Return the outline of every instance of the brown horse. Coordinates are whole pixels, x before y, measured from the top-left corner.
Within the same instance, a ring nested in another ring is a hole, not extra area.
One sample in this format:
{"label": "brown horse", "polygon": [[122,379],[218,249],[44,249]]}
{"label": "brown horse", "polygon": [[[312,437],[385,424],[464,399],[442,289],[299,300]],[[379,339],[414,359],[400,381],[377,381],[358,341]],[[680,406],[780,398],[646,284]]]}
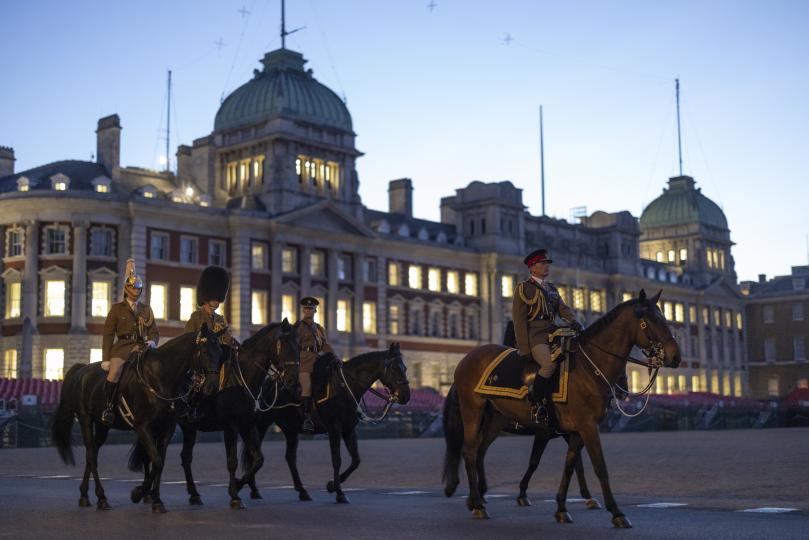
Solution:
{"label": "brown horse", "polygon": [[[597,425],[603,420],[615,381],[625,369],[628,357],[633,347],[640,347],[656,366],[676,368],[681,360],[679,347],[657,305],[661,293],[648,299],[643,289],[637,298],[620,304],[584,331],[578,338],[578,347],[573,353],[568,382],[568,402],[554,404],[559,429],[570,434],[564,472],[557,495],[557,510],[555,514],[557,522],[571,522],[566,507],[567,490],[582,447],[586,448],[602,488],[605,505],[612,514],[612,522],[615,527],[632,527],[630,523],[618,507],[612,494]],[[473,350],[462,359],[455,370],[454,384],[458,394],[458,406],[445,409],[445,428],[447,447],[444,470],[445,492],[448,496],[455,492],[458,482],[457,467],[462,453],[467,473],[470,492],[466,505],[476,518],[487,518],[479,475],[486,450],[507,424],[535,425],[531,415],[531,405],[527,399],[519,400],[477,394],[474,389],[490,362],[507,348],[500,345],[484,345]],[[490,421],[484,422],[487,410],[496,410]]]}

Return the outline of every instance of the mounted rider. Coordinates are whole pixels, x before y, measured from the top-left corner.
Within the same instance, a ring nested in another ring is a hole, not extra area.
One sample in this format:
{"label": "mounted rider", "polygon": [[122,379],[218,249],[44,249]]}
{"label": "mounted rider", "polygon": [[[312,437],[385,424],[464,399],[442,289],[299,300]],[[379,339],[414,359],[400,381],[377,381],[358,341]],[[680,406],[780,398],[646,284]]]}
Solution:
{"label": "mounted rider", "polygon": [[146,304],[138,302],[143,290],[143,280],[135,273],[135,260],[128,259],[126,265],[126,276],[124,286],[124,300],[112,306],[105,321],[102,345],[102,368],[109,367],[104,387],[104,393],[106,405],[101,417],[101,423],[110,426],[114,420],[114,408],[117,402],[119,382],[125,361],[132,354],[141,351],[145,348],[156,348],[159,339],[159,335],[152,309]]}
{"label": "mounted rider", "polygon": [[312,386],[311,376],[317,356],[322,353],[329,353],[334,354],[334,350],[326,340],[326,335],[324,327],[314,321],[314,317],[319,303],[317,299],[312,297],[303,297],[300,303],[302,308],[301,317],[295,324],[300,348],[299,383],[301,387],[301,401],[304,418],[302,428],[304,433],[314,433]]}
{"label": "mounted rider", "polygon": [[567,306],[556,288],[548,279],[552,262],[547,249],[538,249],[526,256],[524,261],[530,273],[530,278],[518,284],[513,297],[512,317],[517,345],[521,356],[530,358],[540,366],[533,384],[532,395],[538,408],[537,418],[542,422],[547,422],[547,411],[544,405],[551,402],[550,380],[557,366],[552,362],[548,336],[555,329],[554,322],[557,316],[566,321],[571,328],[578,332],[583,331],[583,326],[577,319],[572,309]]}
{"label": "mounted rider", "polygon": [[229,288],[229,275],[226,269],[218,266],[208,266],[203,271],[199,278],[196,290],[196,300],[198,309],[192,313],[184,328],[184,333],[198,332],[204,323],[207,323],[208,328],[217,333],[224,330],[220,338],[222,344],[230,346],[234,345],[234,340],[225,316],[216,312],[221,303],[225,301]]}

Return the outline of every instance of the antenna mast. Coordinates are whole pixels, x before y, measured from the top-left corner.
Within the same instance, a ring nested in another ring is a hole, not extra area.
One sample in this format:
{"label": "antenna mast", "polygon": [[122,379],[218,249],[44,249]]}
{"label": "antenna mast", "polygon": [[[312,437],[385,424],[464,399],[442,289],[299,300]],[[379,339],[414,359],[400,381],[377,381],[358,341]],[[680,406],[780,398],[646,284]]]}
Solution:
{"label": "antenna mast", "polygon": [[170,125],[171,103],[171,77],[172,73],[171,70],[168,70],[167,95],[168,96],[167,103],[167,118],[166,141],[166,172],[170,172]]}
{"label": "antenna mast", "polygon": [[282,49],[285,49],[285,38],[286,36],[306,28],[305,26],[301,27],[295,29],[290,31],[286,31],[285,20],[285,0],[281,0],[281,33]]}
{"label": "antenna mast", "polygon": [[679,78],[675,79],[676,96],[677,118],[678,147],[679,165],[679,175],[683,176],[682,156],[681,135],[680,110],[680,99],[679,82]]}
{"label": "antenna mast", "polygon": [[540,118],[540,155],[541,177],[541,202],[542,216],[546,216],[545,205],[545,186],[544,163],[544,145],[543,122],[543,109],[541,104],[539,108]]}

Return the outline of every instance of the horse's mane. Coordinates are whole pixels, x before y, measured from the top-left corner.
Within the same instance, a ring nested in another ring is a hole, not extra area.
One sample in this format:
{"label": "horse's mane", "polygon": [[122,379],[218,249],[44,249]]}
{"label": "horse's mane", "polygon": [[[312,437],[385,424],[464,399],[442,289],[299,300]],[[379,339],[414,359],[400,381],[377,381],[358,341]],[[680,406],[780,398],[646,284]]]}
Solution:
{"label": "horse's mane", "polygon": [[158,347],[155,352],[159,352],[161,356],[166,355],[177,355],[181,352],[188,352],[183,349],[188,348],[188,340],[196,338],[196,333],[194,332],[181,334],[171,339]]}
{"label": "horse's mane", "polygon": [[603,316],[596,320],[593,324],[589,326],[582,332],[581,337],[585,339],[598,333],[613,322],[618,317],[626,306],[638,304],[638,298],[634,298],[619,304]]}
{"label": "horse's mane", "polygon": [[260,329],[254,334],[245,340],[241,345],[245,348],[252,348],[268,334],[274,330],[283,323],[274,322],[265,326]]}
{"label": "horse's mane", "polygon": [[352,358],[345,362],[346,365],[357,365],[362,363],[366,361],[374,360],[378,360],[377,357],[386,355],[388,351],[386,350],[379,350],[377,351],[372,351],[358,355]]}

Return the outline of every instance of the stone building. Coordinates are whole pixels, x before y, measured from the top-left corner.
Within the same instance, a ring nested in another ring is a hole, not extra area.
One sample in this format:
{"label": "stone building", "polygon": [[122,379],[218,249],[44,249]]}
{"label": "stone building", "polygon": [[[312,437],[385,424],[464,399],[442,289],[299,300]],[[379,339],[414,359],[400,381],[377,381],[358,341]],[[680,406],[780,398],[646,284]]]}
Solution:
{"label": "stone building", "polygon": [[[21,172],[14,172],[14,151],[0,147],[0,201],[3,371],[10,376],[58,378],[72,363],[99,360],[103,320],[111,303],[121,297],[124,261],[133,256],[147,285],[144,298],[155,311],[162,337],[177,335],[194,307],[195,282],[206,264],[224,265],[231,271],[231,291],[222,308],[237,335],[245,337],[268,321],[297,317],[299,299],[307,294],[321,299],[320,316],[336,349],[346,356],[401,341],[413,384],[447,390],[456,362],[479,343],[499,342],[510,313],[514,286],[527,275],[521,257],[532,248],[547,246],[555,261],[551,278],[584,322],[591,322],[643,288],[652,294],[662,288],[661,306],[683,348],[683,368],[661,374],[656,392],[707,391],[742,396],[747,388],[743,299],[736,283],[727,221],[719,208],[700,193],[691,177],[671,178],[669,188],[648,206],[639,220],[627,212],[596,212],[577,223],[527,213],[520,190],[510,182],[471,182],[440,201],[441,221],[422,220],[413,216],[413,181],[407,177],[390,181],[388,210],[367,209],[360,200],[354,128],[349,110],[336,94],[315,79],[300,54],[283,48],[264,55],[262,70],[226,98],[216,115],[213,132],[177,149],[177,174],[120,165],[121,123],[116,114],[97,121],[97,162],[59,161]],[[645,372],[631,368],[630,381],[635,391],[645,385]]]}
{"label": "stone building", "polygon": [[765,275],[760,275],[758,282],[741,282],[742,292],[748,295],[746,314],[748,322],[748,357],[750,373],[750,387],[752,398],[776,398],[785,396],[797,388],[809,388],[809,362],[807,358],[807,345],[809,341],[809,266],[797,266],[792,268],[791,275],[777,277],[767,280]]}

